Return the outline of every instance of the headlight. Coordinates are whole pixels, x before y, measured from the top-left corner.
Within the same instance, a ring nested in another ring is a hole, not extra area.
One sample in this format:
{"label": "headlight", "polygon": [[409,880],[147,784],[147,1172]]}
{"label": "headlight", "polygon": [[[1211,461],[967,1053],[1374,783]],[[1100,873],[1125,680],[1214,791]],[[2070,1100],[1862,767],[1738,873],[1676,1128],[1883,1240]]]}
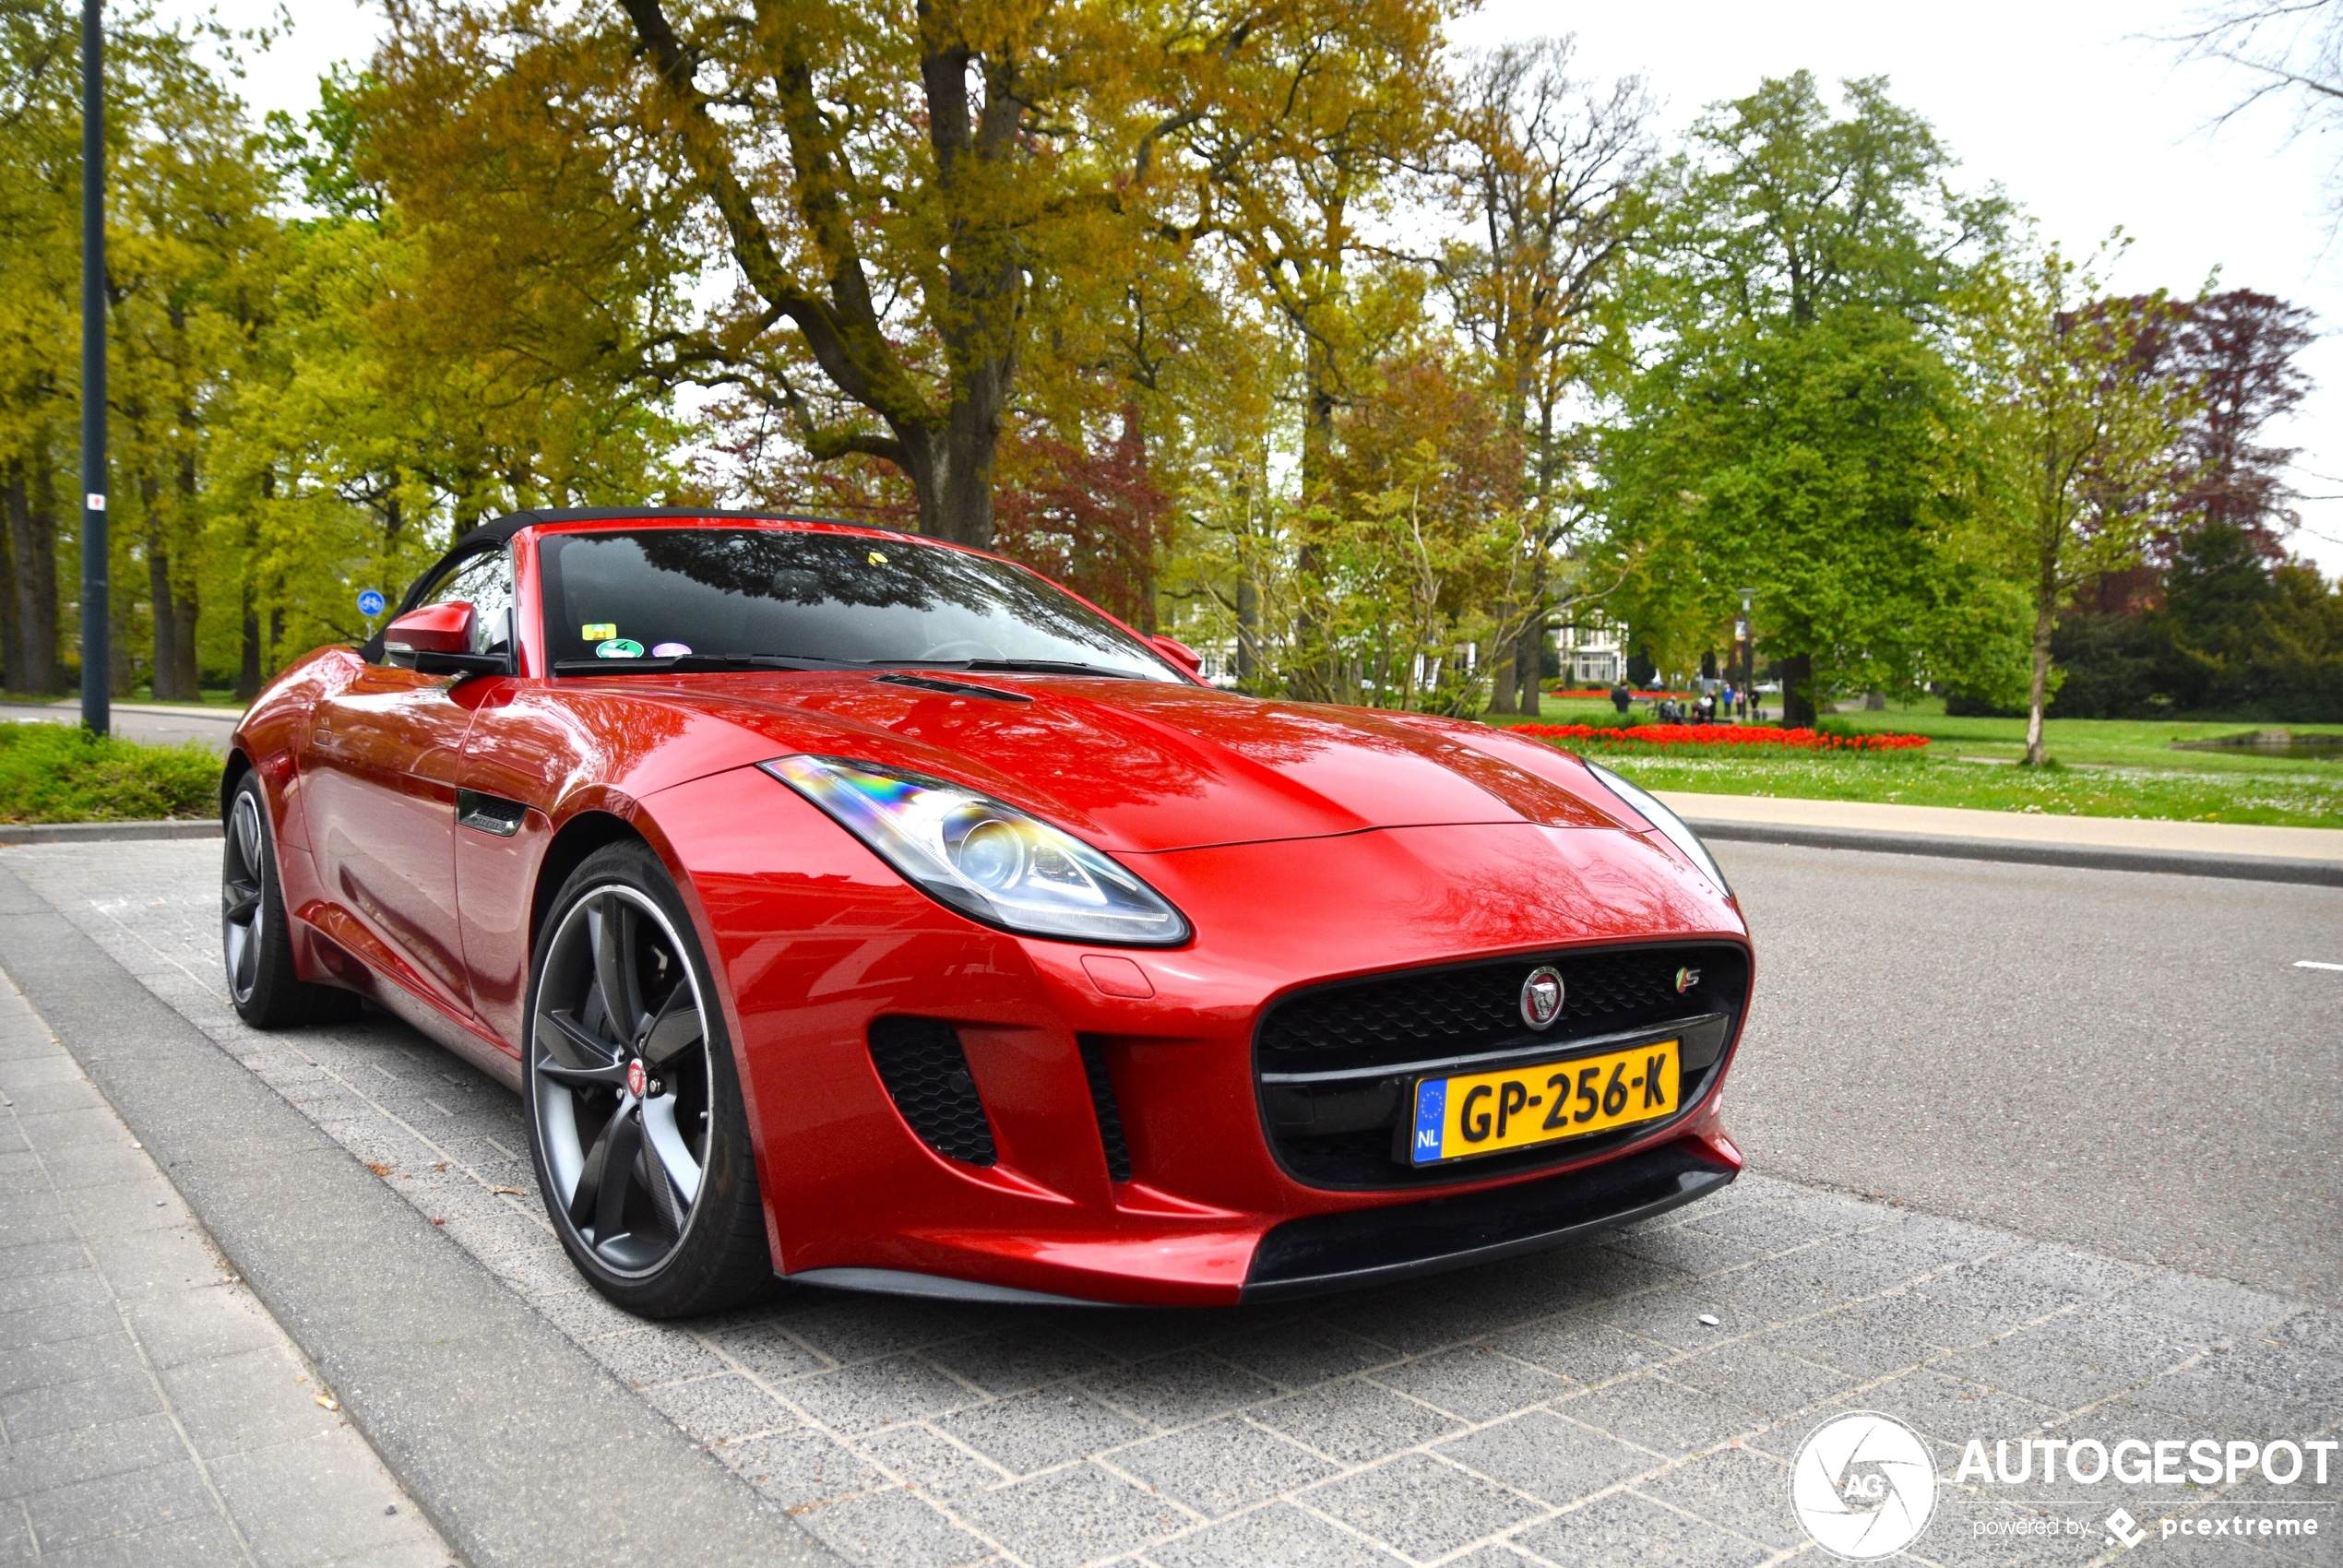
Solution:
{"label": "headlight", "polygon": [[955,909],[990,924],[1029,934],[1107,944],[1177,945],[1191,934],[1185,919],[1156,892],[1102,852],[1013,807],[965,788],[911,772],[875,764],[797,754],[759,765],[837,820],[911,884]]}
{"label": "headlight", "polygon": [[1647,791],[1598,764],[1588,761],[1584,764],[1608,789],[1641,814],[1689,857],[1729,897],[1733,897],[1723,873],[1695,832],[1678,816]]}

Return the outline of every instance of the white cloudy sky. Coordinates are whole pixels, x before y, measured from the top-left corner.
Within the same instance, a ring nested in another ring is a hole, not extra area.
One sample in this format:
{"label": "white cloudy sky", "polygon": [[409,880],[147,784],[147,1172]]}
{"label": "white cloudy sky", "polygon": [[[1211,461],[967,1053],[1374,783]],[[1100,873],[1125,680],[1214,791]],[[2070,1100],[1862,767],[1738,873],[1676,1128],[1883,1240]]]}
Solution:
{"label": "white cloudy sky", "polygon": [[[2340,151],[2333,137],[2290,140],[2287,111],[2262,107],[2214,132],[2209,123],[2241,95],[2245,83],[2220,66],[2174,64],[2176,50],[2153,40],[2183,29],[2188,8],[2171,0],[1978,0],[1959,7],[1883,6],[1873,0],[1752,5],[1742,0],[1568,7],[1537,0],[1484,0],[1484,8],[1454,30],[1464,45],[1575,30],[1584,67],[1598,75],[1641,73],[1678,127],[1711,101],[1749,92],[1760,77],[1807,67],[1825,78],[1885,74],[1897,99],[1930,117],[1976,184],[1997,180],[2036,218],[2045,237],[2083,249],[2120,224],[2135,242],[2114,282],[2127,291],[2162,287],[2189,294],[2218,267],[2222,286],[2257,289],[2310,307],[2325,335],[2304,361],[2320,386],[2277,440],[2301,448],[2295,485],[2307,495],[2295,545],[2332,575],[2343,573],[2343,245],[2317,204],[2324,168]],[[303,110],[315,103],[314,79],[336,60],[364,56],[380,27],[379,13],[352,0],[294,0],[292,35],[253,65],[245,93],[257,109]],[[275,0],[218,0],[217,14],[232,27],[261,23],[279,10]]]}

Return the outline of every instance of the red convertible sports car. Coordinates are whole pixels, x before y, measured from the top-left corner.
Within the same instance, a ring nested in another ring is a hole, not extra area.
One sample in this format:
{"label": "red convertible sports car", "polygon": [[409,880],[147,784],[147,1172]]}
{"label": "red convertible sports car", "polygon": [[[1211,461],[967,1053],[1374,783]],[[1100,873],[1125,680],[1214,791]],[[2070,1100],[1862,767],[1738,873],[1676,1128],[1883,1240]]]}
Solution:
{"label": "red convertible sports car", "polygon": [[546,1207],[576,1265],[613,1301],[649,1316],[717,1311],[782,1275],[796,1281],[971,1300],[1207,1305],[1303,1294],[1495,1259],[1660,1212],[1730,1182],[1742,1163],[1719,1118],[1719,1091],[1749,1004],[1753,960],[1739,907],[1700,841],[1657,801],[1600,767],[1495,728],[1429,717],[1247,698],[1210,688],[1179,643],[1144,636],[1016,564],[881,529],[787,517],[636,510],[522,512],[475,529],[415,586],[375,643],[314,652],[271,684],[238,730],[224,777],[224,956],[237,1009],[261,1028],[323,1020],[369,996],[522,1094]]}

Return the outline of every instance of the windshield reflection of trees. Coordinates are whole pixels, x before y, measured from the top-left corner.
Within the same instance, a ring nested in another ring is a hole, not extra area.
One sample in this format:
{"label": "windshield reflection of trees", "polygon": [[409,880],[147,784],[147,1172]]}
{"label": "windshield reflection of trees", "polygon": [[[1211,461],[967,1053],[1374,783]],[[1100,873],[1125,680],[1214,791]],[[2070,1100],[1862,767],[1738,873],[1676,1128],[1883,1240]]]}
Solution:
{"label": "windshield reflection of trees", "polygon": [[621,535],[587,535],[564,541],[565,552],[589,540],[626,540],[637,547],[650,565],[720,592],[806,607],[835,603],[862,608],[904,608],[926,612],[952,606],[986,618],[1013,622],[1060,639],[1127,655],[1137,652],[1130,639],[1091,611],[1029,573],[983,557],[905,540],[845,538],[787,531],[677,529]]}

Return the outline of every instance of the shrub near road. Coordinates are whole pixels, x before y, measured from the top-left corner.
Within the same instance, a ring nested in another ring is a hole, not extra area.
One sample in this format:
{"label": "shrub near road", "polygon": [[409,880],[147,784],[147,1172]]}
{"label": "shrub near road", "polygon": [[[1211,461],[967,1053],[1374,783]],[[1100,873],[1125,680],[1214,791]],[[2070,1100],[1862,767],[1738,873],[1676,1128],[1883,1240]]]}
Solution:
{"label": "shrub near road", "polygon": [[199,818],[218,815],[220,765],[218,755],[197,743],[161,747],[111,738],[93,738],[77,726],[45,722],[0,723],[0,819],[13,824]]}

